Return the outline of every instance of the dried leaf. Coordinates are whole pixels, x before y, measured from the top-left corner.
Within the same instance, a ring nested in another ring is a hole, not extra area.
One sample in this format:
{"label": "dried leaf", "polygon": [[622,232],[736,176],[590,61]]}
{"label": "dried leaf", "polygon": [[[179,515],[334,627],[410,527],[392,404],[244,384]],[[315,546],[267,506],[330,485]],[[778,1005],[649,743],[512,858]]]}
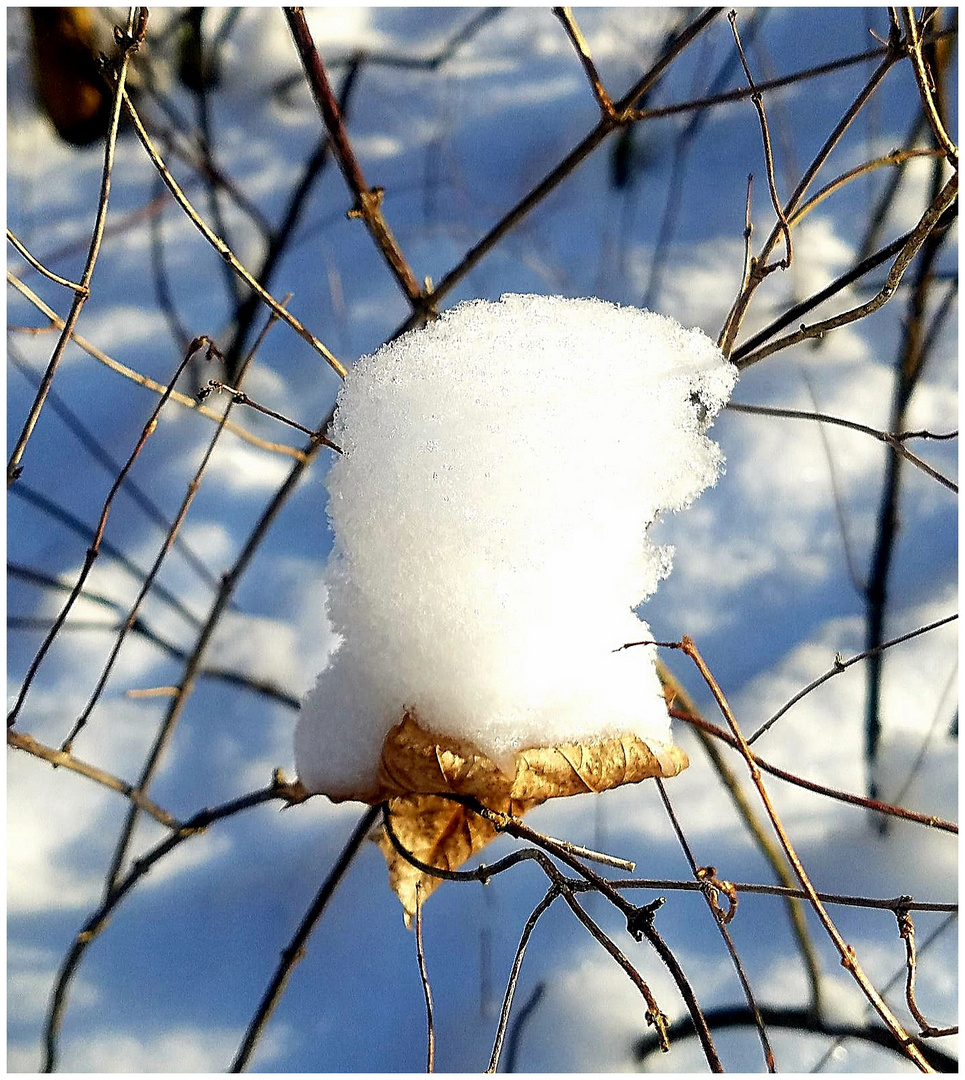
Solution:
{"label": "dried leaf", "polygon": [[[473,855],[482,849],[497,835],[495,827],[488,821],[458,804],[436,795],[417,795],[389,800],[393,831],[403,847],[421,862],[443,870],[456,870]],[[417,882],[423,902],[441,882],[443,878],[423,872],[398,853],[383,829],[378,842],[388,864],[389,884],[404,907],[406,924],[410,926],[415,911]]]}
{"label": "dried leaf", "polygon": [[[403,847],[423,863],[444,870],[455,870],[494,838],[497,830],[487,821],[458,804],[441,797],[448,793],[474,797],[490,809],[519,817],[548,799],[589,792],[599,792],[654,776],[669,777],[681,772],[689,763],[686,754],[674,745],[653,748],[635,736],[625,735],[597,742],[528,749],[517,753],[509,774],[473,747],[449,737],[434,735],[422,729],[409,711],[383,742],[377,792],[365,794],[365,802],[389,801],[393,830]],[[384,833],[379,842],[388,863],[390,884],[404,906],[408,926],[415,911],[415,888],[418,881],[424,899],[440,882],[403,859]]]}

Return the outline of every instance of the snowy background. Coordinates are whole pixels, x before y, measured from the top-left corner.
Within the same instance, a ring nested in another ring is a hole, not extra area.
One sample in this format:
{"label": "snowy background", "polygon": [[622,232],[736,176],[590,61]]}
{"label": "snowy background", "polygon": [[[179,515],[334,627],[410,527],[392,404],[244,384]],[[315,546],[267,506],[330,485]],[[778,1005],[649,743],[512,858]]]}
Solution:
{"label": "snowy background", "polygon": [[[659,523],[655,538],[676,548],[674,572],[641,612],[661,640],[693,636],[748,733],[806,684],[864,647],[865,602],[848,571],[867,577],[889,450],[867,435],[815,423],[724,411],[711,432],[726,456],[726,475],[688,511]],[[549,9],[506,9],[476,23],[476,9],[337,8],[309,15],[338,94],[353,53],[366,50],[347,108],[349,134],[369,184],[386,186],[385,215],[417,277],[437,281],[597,123],[599,112],[571,43]],[[274,803],[239,814],[182,844],[137,885],[87,952],[72,986],[60,1042],[64,1071],[219,1071],[227,1068],[288,941],[364,809],[319,798],[281,813]],[[747,173],[754,173],[755,245],[772,227],[756,111],[747,99],[707,110],[693,139],[680,141],[691,113],[638,125],[628,146],[613,134],[445,297],[445,304],[515,291],[592,297],[653,308],[716,337],[740,284]],[[308,690],[331,648],[323,575],[332,540],[326,516],[323,451],[269,530],[220,624],[204,665],[272,684],[274,697],[210,675],[199,679],[149,794],[179,819],[266,785],[276,765],[292,774],[293,700]],[[375,845],[365,844],[322,919],[251,1064],[266,1071],[421,1071],[425,1063],[425,1009],[414,947]],[[8,674],[10,701],[66,594],[25,578],[24,568],[73,583],[90,540],[68,522],[94,527],[113,478],[135,444],[157,398],[71,344],[9,500]],[[8,1068],[36,1071],[51,985],[74,936],[98,902],[127,801],[83,777],[12,751],[8,771]],[[228,340],[233,309],[220,260],[170,198],[161,198],[152,164],[130,131],[119,138],[107,234],[77,333],[114,359],[166,385],[184,352],[158,295],[155,219],[172,306],[187,334]],[[145,495],[171,520],[214,429],[209,419],[171,402],[143,453],[114,505],[88,591],[42,666],[16,726],[57,747],[81,712],[165,530],[143,510]],[[204,30],[220,37],[221,81],[208,94],[216,164],[265,219],[277,223],[321,131],[282,13],[248,8],[235,19],[210,11]],[[526,863],[482,886],[443,884],[424,910],[425,955],[435,1001],[438,1070],[479,1071],[488,1064],[501,996],[523,924],[545,890],[538,868]],[[518,1042],[519,1071],[632,1070],[646,1009],[630,982],[559,901],[539,922],[523,964],[516,1008],[545,986]],[[378,347],[409,315],[408,305],[359,220],[346,219],[352,196],[330,161],[313,190],[268,287],[346,364]],[[81,274],[96,204],[103,151],[65,147],[33,105],[26,19],[8,13],[8,225],[30,251],[68,278]],[[957,844],[950,834],[894,821],[882,836],[866,811],[771,780],[766,781],[816,888],[852,895],[954,901]],[[953,819],[957,808],[957,636],[954,622],[887,652],[877,782],[883,800]],[[219,443],[181,535],[209,570],[204,578],[178,549],[166,561],[142,619],[155,635],[189,653],[222,573],[228,570],[293,461],[227,433]],[[740,377],[734,401],[822,411],[886,430],[910,292],[906,287],[874,317],[768,358]],[[905,465],[885,631],[893,637],[954,613],[957,602],[957,506],[952,492]],[[825,785],[864,794],[864,665],[856,664],[797,704],[754,748],[768,760]],[[793,266],[770,277],[753,301],[739,342],[852,266],[891,170],[877,170],[832,194],[796,228]],[[689,879],[689,868],[652,784],[558,802],[526,819],[535,829],[635,860],[639,877]],[[127,692],[177,683],[182,663],[143,634],[132,635],[74,754],[130,781],[137,777],[167,700]],[[738,21],[752,70],[759,81],[874,48],[889,30],[884,9],[741,10]],[[697,859],[734,882],[774,879],[697,740],[678,722],[675,732],[693,764],[666,787]],[[872,59],[766,95],[781,195],[786,195],[879,61]],[[339,379],[289,328],[272,328],[244,385],[252,399],[312,429],[331,411]],[[759,1002],[783,1008],[807,1005],[808,983],[781,899],[745,895],[731,930]],[[677,9],[577,9],[575,14],[614,99],[641,77],[685,14]],[[694,893],[670,892],[657,921],[706,1009],[744,1003],[739,985],[705,902]],[[894,68],[818,177],[817,186],[906,142],[921,102],[908,64]],[[645,104],[652,108],[704,95],[720,74],[724,90],[745,86],[724,15],[679,58]],[[906,415],[906,427],[945,433],[958,427],[955,300]],[[770,1029],[781,1071],[910,1069],[891,1052]],[[831,913],[879,989],[903,969],[904,951],[890,911],[835,906]],[[190,140],[199,106],[170,71],[174,17],[152,10],[156,92],[142,80],[138,107],[162,129],[171,123],[158,98],[172,103]],[[953,920],[920,958],[918,1004],[936,1027],[957,1015],[957,925]],[[19,432],[55,337],[13,330],[8,336],[8,448]],[[673,1020],[685,1010],[661,962],[598,897],[586,906],[626,951]],[[827,1016],[863,1025],[869,1010],[813,917]],[[911,161],[875,247],[913,227],[930,200],[931,159]],[[246,267],[259,267],[265,246],[249,211],[222,193],[225,232]],[[763,1068],[757,1034],[745,1028],[715,1038],[728,1069]],[[63,316],[71,297],[8,250],[8,268]],[[300,448],[303,436],[271,418],[236,406],[232,418],[263,438]],[[649,1066],[684,1072],[705,1067],[696,1043],[683,1040]],[[165,140],[161,149],[206,218],[208,189]],[[710,720],[719,719],[698,674],[675,654],[665,657]],[[914,444],[940,472],[956,477],[956,441]],[[869,298],[884,280],[884,266],[828,305],[838,311]],[[8,324],[41,327],[45,318],[10,287]],[[928,312],[933,313],[955,272],[954,246],[945,243]],[[390,61],[435,56],[470,22],[473,29],[436,68]],[[915,918],[920,946],[948,917],[922,913]],[[142,822],[134,850],[150,848],[165,830]],[[654,260],[666,205],[672,199],[669,240]],[[887,1000],[908,1025],[899,979]]]}

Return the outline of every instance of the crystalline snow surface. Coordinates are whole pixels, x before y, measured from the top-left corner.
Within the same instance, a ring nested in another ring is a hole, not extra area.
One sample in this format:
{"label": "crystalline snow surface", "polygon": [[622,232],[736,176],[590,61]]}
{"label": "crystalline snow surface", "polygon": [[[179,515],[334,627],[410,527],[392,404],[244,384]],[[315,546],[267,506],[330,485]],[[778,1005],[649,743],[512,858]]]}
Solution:
{"label": "crystalline snow surface", "polygon": [[497,761],[508,761],[517,749],[631,732],[652,743],[670,742],[669,723],[649,648],[613,652],[621,643],[648,638],[651,630],[630,610],[651,594],[670,568],[670,551],[651,543],[645,529],[663,511],[681,509],[717,478],[722,464],[718,447],[703,434],[699,405],[710,421],[730,394],[736,374],[707,337],[660,315],[590,299],[506,295],[498,302],[464,302],[424,329],[406,335],[355,364],[340,392],[333,437],[343,450],[328,474],[329,512],[337,540],[330,565],[329,613],[343,643],[305,701],[296,736],[297,773],[308,787],[335,796],[357,793],[373,783],[382,740],[409,705],[415,707],[422,727],[466,740]]}

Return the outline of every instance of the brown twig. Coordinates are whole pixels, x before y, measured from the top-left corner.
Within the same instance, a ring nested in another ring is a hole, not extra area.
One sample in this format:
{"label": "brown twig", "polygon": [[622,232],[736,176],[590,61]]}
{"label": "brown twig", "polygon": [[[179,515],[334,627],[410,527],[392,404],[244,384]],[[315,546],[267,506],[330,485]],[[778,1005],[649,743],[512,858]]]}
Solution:
{"label": "brown twig", "polygon": [[378,817],[380,807],[371,807],[364,812],[311,904],[289,943],[283,951],[277,968],[248,1027],[241,1045],[229,1069],[230,1072],[242,1072],[246,1068],[272,1013],[283,993],[294,968],[304,956],[306,946],[316,926]]}
{"label": "brown twig", "polygon": [[124,103],[136,133],[152,162],[168,189],[191,221],[221,257],[232,269],[263,301],[281,319],[325,359],[340,378],[345,378],[346,369],[330,350],[260,284],[238,259],[223,240],[217,236],[197,212],[167,167],[146,130],[137,111],[125,90]]}
{"label": "brown twig", "polygon": [[[838,790],[806,779],[772,764],[755,754],[754,761],[763,770],[787,782],[832,799],[858,806],[876,813],[887,815],[954,834],[958,833],[958,825],[933,815],[928,815],[909,810],[903,807],[887,804],[875,799]],[[696,715],[671,708],[670,712],[673,717],[684,721],[731,745],[736,747],[736,740],[724,730]]]}
{"label": "brown twig", "polygon": [[63,768],[82,775],[111,790],[118,792],[138,805],[141,809],[167,828],[176,829],[180,828],[178,821],[169,813],[141,793],[131,784],[96,766],[87,763],[62,750],[47,746],[25,733],[8,729],[7,738],[8,745],[48,762],[55,768]]}
{"label": "brown twig", "polygon": [[[615,118],[603,117],[590,133],[553,169],[512,208],[478,241],[469,249],[458,264],[450,270],[425,297],[437,302],[454,289],[497,244],[503,237],[514,228],[564,180],[613,132],[625,124],[634,122],[633,109],[639,99],[657,83],[669,67],[710,24],[722,9],[712,8],[704,11],[670,42],[652,66],[621,100],[614,104]],[[425,317],[415,312],[394,333],[393,338],[423,323]]]}
{"label": "brown twig", "polygon": [[579,57],[601,111],[606,116],[614,117],[615,113],[613,102],[602,83],[586,42],[572,14],[571,7],[553,7],[553,13],[562,24]]}
{"label": "brown twig", "polygon": [[[873,1025],[864,1026],[827,1017],[817,1018],[805,1008],[761,1006],[761,1012],[768,1026],[775,1029],[827,1036],[842,1041],[854,1039],[879,1047],[894,1051],[894,1037],[884,1026]],[[746,1007],[726,1006],[707,1010],[708,1022],[714,1031],[724,1031],[737,1027],[745,1027],[754,1023],[754,1018]],[[929,1060],[934,1070],[953,1073],[958,1071],[957,1059],[932,1047],[922,1045],[918,1047],[924,1059]],[[633,1050],[637,1059],[641,1064],[659,1047],[651,1036],[643,1036],[637,1042]],[[670,1025],[669,1036],[675,1040],[694,1036],[690,1018],[686,1017]],[[810,1071],[820,1071],[819,1065]]]}
{"label": "brown twig", "polygon": [[423,310],[423,295],[417,279],[401,251],[385,219],[381,209],[384,192],[382,188],[370,188],[365,179],[344,126],[338,104],[332,91],[324,64],[312,36],[302,7],[285,7],[284,12],[311,90],[320,111],[341,171],[356,200],[349,216],[362,218],[394,276],[415,310]]}
{"label": "brown twig", "polygon": [[[762,134],[766,173],[771,201],[784,238],[785,248],[785,258],[775,266],[785,269],[791,265],[792,257],[792,243],[790,227],[777,192],[773,155],[769,127],[761,93],[756,87],[743,51],[737,26],[737,13],[733,9],[728,15],[741,64],[752,93],[751,100],[758,114]],[[766,271],[767,267],[761,267],[761,273]]]}
{"label": "brown twig", "polygon": [[507,1052],[506,1071],[510,1073],[518,1072],[517,1067],[521,1037],[529,1020],[541,1002],[546,990],[546,984],[545,980],[539,980],[534,986],[529,996],[518,1011],[509,1033]]}
{"label": "brown twig", "polygon": [[[441,871],[422,863],[405,850],[392,831],[387,808],[383,816],[387,834],[397,851],[416,867],[435,876],[456,880],[485,880],[523,858],[535,858],[553,882],[558,880],[558,872],[548,863],[543,852],[549,853],[574,870],[592,887],[601,892],[626,918],[628,930],[639,942],[644,936],[661,958],[674,980],[701,1034],[701,1044],[712,1071],[723,1071],[708,1029],[701,1023],[701,1007],[687,978],[675,955],[654,926],[654,914],[664,902],[662,898],[642,907],[629,903],[610,883],[588,867],[562,845],[526,826],[522,821],[507,814],[494,812],[474,798],[446,793],[445,797],[470,809],[490,822],[498,830],[537,846],[516,853],[512,863],[508,857],[495,866],[465,873]],[[582,920],[586,913],[577,904],[573,911]]]}
{"label": "brown twig", "polygon": [[922,43],[918,24],[913,9],[905,6],[902,10],[902,18],[905,28],[905,50],[912,64],[926,117],[937,142],[942,149],[949,162],[956,171],[958,167],[958,154],[957,147],[950,137],[939,114],[935,101],[933,84],[922,55]]}
{"label": "brown twig", "polygon": [[[713,915],[719,931],[725,943],[742,987],[748,1007],[754,1016],[757,1030],[762,1047],[767,1071],[772,1074],[777,1071],[774,1053],[747,974],[727,927],[737,913],[738,899],[736,890],[732,882],[721,882],[714,867],[698,865],[669,798],[663,780],[656,778],[656,785],[669,819],[696,881],[701,885],[701,892]],[[722,890],[728,898],[729,905],[726,911],[719,906],[718,895]]]}
{"label": "brown twig", "polygon": [[957,619],[959,615],[955,613],[882,643],[874,648],[858,653],[846,660],[839,655],[835,659],[833,666],[826,672],[810,683],[790,699],[748,738],[748,745],[752,744],[767,731],[793,706],[812,691],[834,676],[838,675],[853,665],[869,657],[945,625]]}
{"label": "brown twig", "polygon": [[432,995],[424,952],[422,929],[422,914],[421,881],[417,880],[415,884],[415,920],[414,933],[416,944],[417,961],[426,1005],[427,1027],[427,1060],[426,1073],[434,1073],[435,1055],[435,1034]]}
{"label": "brown twig", "polygon": [[789,221],[790,226],[795,226],[817,206],[831,195],[849,183],[879,168],[889,165],[900,165],[912,159],[923,157],[934,157],[941,153],[937,150],[924,148],[915,148],[904,150],[896,150],[848,170],[824,186],[813,196],[798,208]]}
{"label": "brown twig", "polygon": [[341,450],[338,446],[316,431],[289,418],[278,412],[260,404],[249,397],[247,393],[213,378],[197,395],[198,400],[205,400],[209,394],[214,392],[231,394],[231,403],[244,405],[304,433],[340,454]]}
{"label": "brown twig", "polygon": [[[114,372],[157,394],[166,393],[165,386],[116,361],[76,332],[70,336],[77,346]],[[278,453],[299,460],[302,452],[297,448],[262,439],[233,422],[229,421],[225,425],[228,430],[250,444],[273,453]],[[57,327],[63,329],[65,322],[21,281],[8,271],[6,279]],[[193,410],[211,420],[220,423],[223,414],[199,404],[192,396],[173,391],[170,395],[171,401]]]}
{"label": "brown twig", "polygon": [[947,183],[925,213],[896,258],[883,286],[871,300],[830,318],[808,326],[802,324],[800,329],[754,351],[737,362],[737,366],[742,370],[774,353],[808,339],[819,338],[835,329],[867,317],[879,309],[893,297],[904,275],[914,258],[945,212],[957,200],[957,172]]}
{"label": "brown twig", "polygon": [[748,765],[749,773],[787,856],[820,921],[840,954],[842,965],[852,976],[902,1048],[904,1054],[923,1072],[934,1071],[918,1049],[884,1000],[864,973],[853,948],[844,941],[818,896],[784,828],[762,780],[759,768],[723,693],[690,637],[684,636],[678,646],[693,660],[712,693]]}
{"label": "brown twig", "polygon": [[[150,570],[146,576],[123,624],[117,634],[105,665],[84,709],[77,719],[62,746],[63,750],[69,752],[76,737],[87,723],[108,681],[126,637],[139,617],[142,606],[156,579],[163,563],[175,542],[201,484],[208,465],[219,442],[231,409],[230,403],[211,438]],[[240,373],[243,379],[246,369],[277,319],[275,312],[270,312],[262,331],[245,360]]]}
{"label": "brown twig", "polygon": [[[855,119],[899,58],[899,54],[895,43],[850,105],[806,170],[794,191],[783,207],[785,217],[793,216],[804,197],[813,180]],[[736,339],[753,296],[766,275],[767,259],[782,234],[781,225],[779,221],[764,243],[760,252],[753,263],[750,280],[737,296],[718,337],[718,344],[726,357],[731,357]]]}
{"label": "brown twig", "polygon": [[561,894],[562,888],[557,882],[551,881],[549,888],[528,918],[521,935],[505,991],[490,1062],[487,1073],[493,1074],[497,1072],[504,1039],[515,994],[523,958],[530,938],[539,919]]}
{"label": "brown twig", "polygon": [[917,974],[917,954],[914,923],[910,911],[904,907],[896,912],[899,935],[905,943],[906,953],[906,972],[905,997],[909,1010],[919,1026],[919,1037],[924,1038],[943,1037],[958,1034],[958,1027],[937,1028],[928,1022],[918,1008],[915,996],[915,986]]}
{"label": "brown twig", "polygon": [[187,839],[202,833],[211,825],[245,810],[278,798],[290,805],[306,800],[307,792],[296,783],[288,783],[277,772],[272,783],[267,787],[230,801],[216,808],[202,810],[181,824],[167,837],[134,862],[127,874],[112,885],[99,906],[86,921],[76,937],[58,973],[48,1010],[45,1027],[45,1051],[44,1072],[55,1072],[58,1056],[58,1038],[66,1005],[69,986],[87,948],[106,926],[112,913],[119,903],[154,865]]}
{"label": "brown twig", "polygon": [[[128,67],[131,57],[144,40],[147,24],[147,8],[130,8],[126,33],[115,27],[115,38],[120,51],[117,61],[115,90],[110,123],[107,135],[100,191],[92,237],[85,266],[77,287],[71,307],[35,398],[10,456],[7,468],[8,489],[22,471],[21,461],[28,442],[35,427],[67,344],[90,292],[90,285],[103,237],[110,193],[117,135]],[[71,285],[64,280],[61,284]]]}
{"label": "brown twig", "polygon": [[[886,432],[858,422],[814,411],[808,411],[768,406],[759,406],[729,401],[725,407],[735,412],[792,419],[803,419],[838,426],[868,435],[886,444],[916,467],[956,494],[958,493],[958,485],[935,469],[907,448],[905,444],[914,433],[902,432]],[[958,436],[957,432],[937,435],[925,433],[930,438],[952,438]]]}
{"label": "brown twig", "polygon": [[84,293],[88,291],[86,287],[71,281],[53,272],[31,254],[24,244],[19,240],[9,227],[6,231],[7,239],[28,263],[35,269],[52,281],[77,293]]}
{"label": "brown twig", "polygon": [[84,563],[70,595],[29,667],[13,707],[8,714],[7,721],[9,727],[15,723],[37,672],[61,627],[66,620],[86,581],[99,554],[101,542],[114,499],[146,443],[156,429],[159,415],[170,395],[177,380],[194,355],[207,343],[210,356],[211,342],[205,336],[192,342],[171,380],[144,427],[137,443],[108,492],[92,542],[86,553]]}

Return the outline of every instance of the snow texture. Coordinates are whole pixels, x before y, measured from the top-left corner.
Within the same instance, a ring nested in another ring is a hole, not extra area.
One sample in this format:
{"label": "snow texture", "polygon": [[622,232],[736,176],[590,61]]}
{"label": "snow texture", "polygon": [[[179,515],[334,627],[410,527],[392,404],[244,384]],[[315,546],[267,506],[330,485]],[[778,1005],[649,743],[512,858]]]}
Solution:
{"label": "snow texture", "polygon": [[425,328],[405,335],[355,364],[340,391],[332,436],[342,450],[328,474],[329,513],[337,542],[329,565],[329,614],[342,642],[304,702],[295,742],[299,778],[311,789],[342,799],[372,789],[383,738],[411,707],[426,731],[462,739],[504,766],[517,750],[633,733],[656,749],[672,740],[651,647],[614,652],[622,643],[651,638],[650,628],[632,611],[670,570],[672,550],[652,543],[646,530],[661,513],[685,507],[721,473],[722,453],[704,433],[730,394],[737,374],[706,335],[658,314],[596,300],[507,294],[497,303],[479,300],[462,303]]}

